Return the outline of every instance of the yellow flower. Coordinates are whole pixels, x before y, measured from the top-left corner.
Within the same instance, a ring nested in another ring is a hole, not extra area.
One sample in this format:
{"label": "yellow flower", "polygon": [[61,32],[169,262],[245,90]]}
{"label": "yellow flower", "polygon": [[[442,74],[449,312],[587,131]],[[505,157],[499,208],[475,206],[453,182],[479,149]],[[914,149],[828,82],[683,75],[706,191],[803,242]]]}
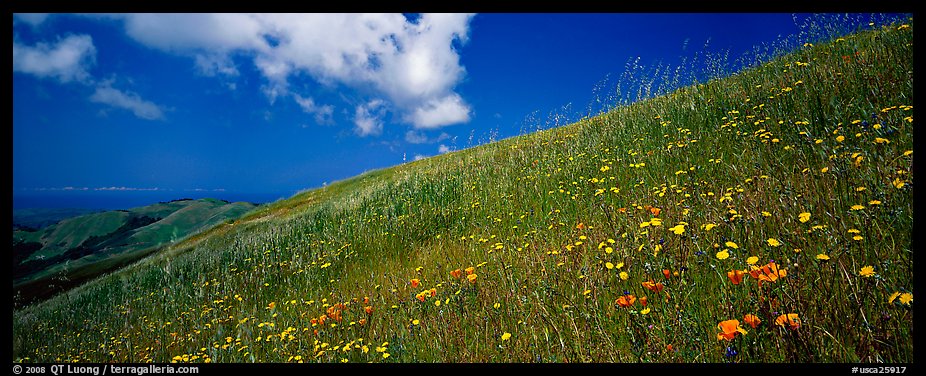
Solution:
{"label": "yellow flower", "polygon": [[651,309],[648,307],[640,311],[640,312],[642,315],[646,315],[646,314],[650,313]]}
{"label": "yellow flower", "polygon": [[727,259],[730,256],[727,250],[725,248],[725,250],[718,252],[715,255],[718,259],[723,260]]}
{"label": "yellow flower", "polygon": [[824,260],[825,261],[830,259],[831,258],[827,255],[822,253],[817,255],[816,254],[816,259],[820,260]]}
{"label": "yellow flower", "polygon": [[898,300],[902,303],[900,304],[908,305],[913,301],[913,297],[912,293],[906,292],[902,294],[901,294]]}
{"label": "yellow flower", "polygon": [[872,205],[881,205],[882,202],[879,200],[872,200],[867,204]]}
{"label": "yellow flower", "polygon": [[747,264],[752,265],[756,264],[758,262],[759,258],[756,256],[751,256],[746,260]]}
{"label": "yellow flower", "polygon": [[738,245],[735,243],[731,241],[727,241],[725,244],[727,247],[735,249],[738,249]]}
{"label": "yellow flower", "polygon": [[704,225],[703,226],[702,228],[706,231],[709,231],[715,227],[716,227],[716,225],[711,223],[709,223]]}
{"label": "yellow flower", "polygon": [[419,325],[420,323],[421,322],[417,319],[413,319],[415,320],[412,320],[412,324],[415,325]]}
{"label": "yellow flower", "polygon": [[622,280],[626,280],[630,277],[629,276],[627,272],[621,272],[619,275],[620,279]]}
{"label": "yellow flower", "polygon": [[844,141],[845,137],[841,135],[836,137],[836,141],[841,143],[842,142]]}
{"label": "yellow flower", "polygon": [[888,305],[889,304],[893,303],[895,299],[901,295],[901,293],[899,292],[895,292],[889,297],[888,301]]}
{"label": "yellow flower", "polygon": [[767,238],[767,242],[770,246],[777,247],[781,245],[781,244],[778,240],[773,238],[769,238],[768,240]]}
{"label": "yellow flower", "polygon": [[505,332],[501,337],[502,340],[505,341],[509,340],[511,336],[511,333]]}
{"label": "yellow flower", "polygon": [[803,223],[805,223],[809,221],[811,216],[812,215],[808,212],[804,212],[799,214],[799,221]]}
{"label": "yellow flower", "polygon": [[875,143],[881,144],[884,143],[890,143],[890,141],[886,139],[882,138],[876,138],[875,141]]}
{"label": "yellow flower", "polygon": [[864,266],[866,267],[862,267],[859,273],[860,276],[865,277],[870,277],[874,275],[875,273],[872,266]]}
{"label": "yellow flower", "polygon": [[614,264],[613,264],[610,262],[606,262],[605,266],[606,266],[607,270],[608,268],[609,270],[614,268]]}
{"label": "yellow flower", "polygon": [[903,188],[903,187],[905,184],[905,182],[899,178],[895,178],[895,179],[892,183],[893,186],[898,189]]}
{"label": "yellow flower", "polygon": [[859,210],[863,210],[865,206],[857,204],[851,207],[851,210],[855,211]]}
{"label": "yellow flower", "polygon": [[684,233],[685,229],[684,225],[683,225],[680,224],[673,227],[669,228],[669,230],[674,232],[676,235],[680,235]]}

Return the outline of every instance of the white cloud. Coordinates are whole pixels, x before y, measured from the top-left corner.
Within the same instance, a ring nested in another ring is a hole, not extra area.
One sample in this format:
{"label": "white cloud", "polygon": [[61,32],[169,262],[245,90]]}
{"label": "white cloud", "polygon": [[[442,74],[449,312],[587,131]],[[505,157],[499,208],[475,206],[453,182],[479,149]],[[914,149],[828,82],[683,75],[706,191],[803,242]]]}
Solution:
{"label": "white cloud", "polygon": [[90,76],[87,70],[95,61],[96,51],[92,39],[89,35],[71,35],[63,39],[59,39],[53,46],[45,43],[39,43],[34,46],[23,45],[14,40],[13,49],[13,71],[29,74],[44,78],[55,78],[62,82],[69,82],[73,81],[84,82],[89,80]]}
{"label": "white cloud", "polygon": [[406,131],[405,138],[406,142],[413,144],[438,143],[452,137],[446,132],[441,132],[437,137],[433,138],[429,138],[424,132],[420,131],[412,130]]}
{"label": "white cloud", "polygon": [[205,76],[213,77],[219,75],[231,77],[235,77],[239,75],[239,72],[232,59],[228,55],[214,54],[209,55],[205,54],[197,54],[195,57],[195,65],[197,69],[197,72]]}
{"label": "white cloud", "polygon": [[437,128],[450,124],[469,122],[469,115],[470,109],[456,93],[443,98],[431,100],[418,107],[410,116],[410,121],[418,128],[430,129]]}
{"label": "white cloud", "polygon": [[290,95],[289,80],[300,74],[306,74],[324,85],[344,85],[386,99],[403,120],[420,129],[436,128],[468,121],[470,108],[453,89],[465,74],[458,52],[453,48],[454,41],[467,42],[470,14],[424,14],[413,22],[399,14],[130,14],[109,17],[123,20],[128,36],[147,46],[169,52],[194,56],[198,67],[205,72],[222,72],[222,68],[233,68],[234,64],[225,64],[233,53],[251,57],[255,66],[267,81],[263,88],[271,103],[280,96]]}
{"label": "white cloud", "polygon": [[159,106],[149,101],[143,99],[134,93],[121,91],[112,87],[107,84],[102,84],[97,87],[93,95],[89,99],[94,102],[106,104],[114,107],[126,109],[131,111],[139,118],[150,120],[164,119],[163,111]]}
{"label": "white cloud", "polygon": [[416,154],[414,156],[414,161],[416,161],[424,159],[430,157],[426,155]]}
{"label": "white cloud", "polygon": [[13,15],[15,19],[26,23],[33,27],[36,27],[42,24],[48,18],[49,14],[45,13],[18,13]]}
{"label": "white cloud", "polygon": [[440,144],[438,148],[438,153],[440,154],[444,154],[454,150],[449,147],[443,144]]}
{"label": "white cloud", "polygon": [[385,114],[385,102],[381,100],[377,99],[356,107],[354,121],[356,126],[355,131],[359,136],[377,135],[381,134],[383,127],[383,118]]}
{"label": "white cloud", "polygon": [[315,115],[314,116],[316,123],[323,125],[334,124],[333,115],[334,107],[331,105],[317,105],[312,97],[304,97],[294,94],[294,98],[304,112]]}

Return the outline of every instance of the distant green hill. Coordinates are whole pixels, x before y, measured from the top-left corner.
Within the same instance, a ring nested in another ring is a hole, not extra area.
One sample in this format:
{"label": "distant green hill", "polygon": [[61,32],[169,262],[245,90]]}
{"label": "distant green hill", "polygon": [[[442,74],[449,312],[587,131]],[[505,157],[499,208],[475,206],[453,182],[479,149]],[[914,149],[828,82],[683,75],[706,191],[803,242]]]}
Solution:
{"label": "distant green hill", "polygon": [[57,223],[65,219],[101,211],[102,210],[71,208],[31,208],[27,209],[13,210],[13,225],[14,229],[40,229]]}
{"label": "distant green hill", "polygon": [[[158,247],[181,239],[229,219],[234,219],[253,209],[255,204],[243,202],[232,203],[215,199],[184,199],[125,210],[109,211],[87,214],[65,219],[37,230],[33,228],[13,227],[13,266],[14,294],[20,294],[23,302],[45,297],[150,254]],[[37,213],[26,218],[32,225],[50,221],[55,213]]]}

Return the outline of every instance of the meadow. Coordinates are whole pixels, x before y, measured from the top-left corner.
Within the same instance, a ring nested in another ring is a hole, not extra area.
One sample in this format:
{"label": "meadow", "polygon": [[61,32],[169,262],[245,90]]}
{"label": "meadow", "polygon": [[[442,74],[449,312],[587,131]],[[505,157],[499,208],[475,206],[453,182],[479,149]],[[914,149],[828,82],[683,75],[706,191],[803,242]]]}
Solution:
{"label": "meadow", "polygon": [[13,312],[13,358],[25,362],[913,362],[913,21],[907,20],[810,44],[746,70],[627,104],[577,122],[368,173],[259,208],[240,219],[192,237],[156,255],[42,303]]}

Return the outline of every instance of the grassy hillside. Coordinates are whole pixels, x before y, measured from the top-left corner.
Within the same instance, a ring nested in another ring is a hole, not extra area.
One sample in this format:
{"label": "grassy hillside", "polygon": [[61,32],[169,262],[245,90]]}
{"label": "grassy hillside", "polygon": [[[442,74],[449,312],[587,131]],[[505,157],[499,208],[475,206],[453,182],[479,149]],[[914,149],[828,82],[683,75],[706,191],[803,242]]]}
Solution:
{"label": "grassy hillside", "polygon": [[14,294],[19,294],[23,302],[28,302],[35,298],[43,298],[83,281],[139,259],[154,252],[155,248],[183,238],[227,220],[236,218],[253,209],[255,205],[243,202],[233,203],[212,199],[179,200],[124,210],[102,212],[74,217],[35,231],[13,230],[14,271]]}
{"label": "grassy hillside", "polygon": [[13,356],[19,361],[220,362],[887,362],[913,362],[912,162],[913,124],[913,27],[911,21],[814,45],[734,76],[689,87],[572,124],[366,174],[263,207],[230,224],[188,239],[160,254],[50,300],[14,313]]}

